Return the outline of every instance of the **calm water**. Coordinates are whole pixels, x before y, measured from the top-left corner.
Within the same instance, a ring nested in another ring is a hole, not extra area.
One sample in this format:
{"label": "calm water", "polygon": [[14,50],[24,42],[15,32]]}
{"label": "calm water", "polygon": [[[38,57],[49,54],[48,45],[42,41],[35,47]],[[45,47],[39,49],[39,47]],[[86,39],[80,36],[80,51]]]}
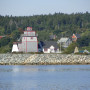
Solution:
{"label": "calm water", "polygon": [[6,65],[8,66],[0,66],[0,90],[90,90],[90,65],[48,65],[32,66],[10,66]]}

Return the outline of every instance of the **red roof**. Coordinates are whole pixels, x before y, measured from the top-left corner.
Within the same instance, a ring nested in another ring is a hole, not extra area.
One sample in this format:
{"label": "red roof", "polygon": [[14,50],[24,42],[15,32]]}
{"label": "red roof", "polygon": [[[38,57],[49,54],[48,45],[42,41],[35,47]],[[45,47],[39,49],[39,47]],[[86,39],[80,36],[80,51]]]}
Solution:
{"label": "red roof", "polygon": [[27,31],[32,31],[32,27],[27,27]]}
{"label": "red roof", "polygon": [[6,36],[0,36],[0,39],[4,37]]}
{"label": "red roof", "polygon": [[75,34],[73,34],[72,38],[77,38]]}

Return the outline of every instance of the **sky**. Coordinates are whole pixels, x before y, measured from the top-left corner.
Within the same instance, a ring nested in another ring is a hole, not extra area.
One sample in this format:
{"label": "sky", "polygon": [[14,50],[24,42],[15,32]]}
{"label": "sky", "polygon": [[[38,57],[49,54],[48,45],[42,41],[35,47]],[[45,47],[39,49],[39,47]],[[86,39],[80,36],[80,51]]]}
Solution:
{"label": "sky", "polygon": [[90,0],[0,0],[0,15],[4,15],[3,16],[7,15],[11,16],[9,15],[16,16],[30,16],[34,15],[49,14],[54,14],[55,12],[57,13],[61,12],[62,13],[66,13],[68,14],[82,12],[80,13],[85,13],[87,10],[90,14]]}

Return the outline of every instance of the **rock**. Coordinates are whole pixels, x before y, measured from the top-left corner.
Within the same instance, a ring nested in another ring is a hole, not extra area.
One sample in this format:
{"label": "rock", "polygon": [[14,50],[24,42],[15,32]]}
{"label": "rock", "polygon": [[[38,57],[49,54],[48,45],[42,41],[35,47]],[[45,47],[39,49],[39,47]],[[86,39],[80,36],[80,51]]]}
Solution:
{"label": "rock", "polygon": [[31,65],[34,64],[46,64],[44,65],[49,64],[90,64],[90,55],[77,55],[67,54],[69,55],[63,54],[0,54],[0,64],[2,65],[6,64],[11,65],[17,64],[15,65],[22,64],[20,65],[31,64]]}

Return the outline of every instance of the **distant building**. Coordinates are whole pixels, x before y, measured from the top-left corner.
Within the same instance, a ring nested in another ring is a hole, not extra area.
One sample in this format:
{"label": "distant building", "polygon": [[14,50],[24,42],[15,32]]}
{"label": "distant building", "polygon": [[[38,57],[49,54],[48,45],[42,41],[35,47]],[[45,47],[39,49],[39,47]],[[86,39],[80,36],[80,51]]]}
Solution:
{"label": "distant building", "polygon": [[71,39],[67,38],[63,38],[65,37],[62,38],[56,42],[59,44],[64,48],[66,48],[72,43]]}
{"label": "distant building", "polygon": [[85,49],[83,53],[85,53],[90,54],[90,52],[89,51]]}
{"label": "distant building", "polygon": [[73,34],[72,37],[72,41],[76,42],[79,37],[80,39],[80,34]]}
{"label": "distant building", "polygon": [[50,38],[50,40],[55,40],[56,39],[56,35],[53,35],[53,34],[49,36]]}
{"label": "distant building", "polygon": [[0,40],[1,39],[6,36],[0,36]]}
{"label": "distant building", "polygon": [[[23,32],[25,33],[21,35],[21,38],[19,42],[17,42],[18,52],[38,52],[38,43],[37,36],[35,31],[32,31],[32,27],[27,27],[27,30]],[[13,52],[17,52],[15,50],[15,48],[11,51]],[[14,48],[15,46],[13,43]]]}
{"label": "distant building", "polygon": [[83,53],[90,54],[90,52],[89,51],[85,49],[86,50],[80,50],[79,53]]}
{"label": "distant building", "polygon": [[44,41],[42,46],[43,48],[43,52],[46,53],[59,53],[59,48],[57,44],[57,42],[53,41]]}

